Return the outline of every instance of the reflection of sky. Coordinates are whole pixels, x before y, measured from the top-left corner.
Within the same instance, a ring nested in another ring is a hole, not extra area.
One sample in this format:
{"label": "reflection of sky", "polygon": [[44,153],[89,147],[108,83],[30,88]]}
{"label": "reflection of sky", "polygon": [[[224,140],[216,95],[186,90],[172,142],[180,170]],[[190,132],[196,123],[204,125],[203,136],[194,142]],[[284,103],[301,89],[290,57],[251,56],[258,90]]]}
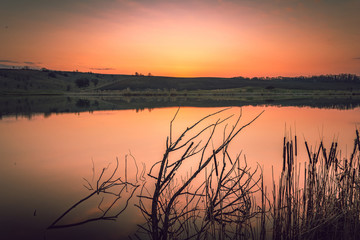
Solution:
{"label": "reflection of sky", "polygon": [[[30,120],[23,118],[13,121],[11,117],[0,121],[0,174],[1,178],[0,187],[4,193],[0,199],[1,213],[0,220],[3,233],[24,235],[42,236],[44,228],[70,206],[88,194],[87,190],[81,185],[85,183],[82,177],[92,180],[92,158],[94,162],[97,177],[103,167],[109,166],[114,167],[116,156],[120,164],[119,173],[124,174],[124,156],[130,151],[136,158],[139,168],[142,162],[146,163],[147,169],[156,161],[160,160],[165,149],[165,142],[169,129],[169,123],[177,109],[174,108],[137,112],[133,110],[107,111],[90,113],[52,115],[47,118],[37,116]],[[296,128],[299,144],[299,161],[303,162],[306,153],[302,142],[304,136],[310,145],[319,144],[319,139],[323,136],[325,146],[329,149],[332,138],[338,139],[343,158],[351,153],[354,136],[355,122],[358,122],[359,108],[351,110],[319,109],[288,107],[243,107],[243,117],[241,123],[245,123],[265,109],[264,114],[248,128],[244,129],[230,147],[232,155],[243,150],[249,164],[255,166],[257,161],[264,168],[265,182],[271,182],[271,166],[274,166],[275,178],[282,167],[282,145],[285,126],[294,133]],[[131,231],[140,218],[136,209],[129,208],[123,218],[114,223],[94,223],[64,231],[59,229],[45,233],[51,239],[56,236],[70,236],[74,239],[79,239],[86,233],[95,238],[107,233],[119,236],[127,230]],[[215,108],[182,108],[174,124],[176,136],[183,129],[207,114],[214,112]],[[129,157],[129,181],[136,170]],[[239,114],[239,108],[231,108],[223,117],[231,113]],[[86,214],[95,209],[83,210]],[[32,216],[36,208],[37,216]]]}
{"label": "reflection of sky", "polygon": [[64,70],[97,71],[108,73],[128,73],[132,74],[136,71],[146,74],[150,72],[156,75],[191,76],[250,76],[305,75],[349,72],[359,74],[360,40],[360,17],[358,13],[360,2],[356,0],[335,1],[313,0],[300,1],[268,0],[249,1],[219,0],[178,1],[156,0],[152,1],[138,0],[45,1],[3,0],[0,9],[1,65],[26,65]]}

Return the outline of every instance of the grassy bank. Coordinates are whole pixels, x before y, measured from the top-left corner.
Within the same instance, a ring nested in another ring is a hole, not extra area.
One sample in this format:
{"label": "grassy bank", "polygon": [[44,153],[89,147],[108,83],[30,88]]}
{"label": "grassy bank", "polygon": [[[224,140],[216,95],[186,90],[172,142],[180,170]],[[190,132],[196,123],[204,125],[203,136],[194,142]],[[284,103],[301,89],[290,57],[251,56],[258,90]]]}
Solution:
{"label": "grassy bank", "polygon": [[0,95],[13,94],[25,94],[39,95],[46,94],[77,94],[81,93],[94,94],[118,94],[126,96],[154,96],[173,95],[177,96],[192,95],[200,95],[202,96],[213,95],[219,96],[224,95],[255,95],[259,94],[268,95],[305,95],[310,94],[333,95],[358,95],[360,91],[360,78],[355,75],[344,74],[340,75],[325,75],[319,76],[287,78],[283,77],[269,78],[245,78],[241,77],[225,78],[204,77],[200,78],[183,78],[152,76],[97,74],[89,72],[88,73],[59,71],[22,69],[0,69]]}

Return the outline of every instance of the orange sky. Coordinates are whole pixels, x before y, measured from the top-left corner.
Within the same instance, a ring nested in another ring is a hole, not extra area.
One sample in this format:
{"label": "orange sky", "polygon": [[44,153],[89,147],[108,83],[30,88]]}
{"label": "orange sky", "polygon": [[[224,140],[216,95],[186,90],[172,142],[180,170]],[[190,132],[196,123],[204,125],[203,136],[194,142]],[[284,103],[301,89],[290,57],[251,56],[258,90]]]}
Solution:
{"label": "orange sky", "polygon": [[360,1],[356,0],[335,1],[291,0],[255,0],[192,0],[177,1],[173,0],[104,0],[73,1],[37,0],[32,1],[20,0],[3,0],[0,9],[0,67],[17,66],[45,67],[50,69],[132,74],[139,72],[146,74],[176,76],[221,76],[225,77],[242,76],[287,76],[350,73],[360,74],[360,15]]}

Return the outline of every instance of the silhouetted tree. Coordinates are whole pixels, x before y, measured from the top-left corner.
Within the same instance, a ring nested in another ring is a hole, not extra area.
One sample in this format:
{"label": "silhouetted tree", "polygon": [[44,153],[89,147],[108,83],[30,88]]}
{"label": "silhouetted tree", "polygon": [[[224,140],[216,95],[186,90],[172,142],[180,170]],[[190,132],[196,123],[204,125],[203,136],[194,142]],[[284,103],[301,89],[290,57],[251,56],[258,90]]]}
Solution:
{"label": "silhouetted tree", "polygon": [[86,108],[90,107],[90,101],[86,99],[80,99],[76,102],[76,106],[80,108]]}

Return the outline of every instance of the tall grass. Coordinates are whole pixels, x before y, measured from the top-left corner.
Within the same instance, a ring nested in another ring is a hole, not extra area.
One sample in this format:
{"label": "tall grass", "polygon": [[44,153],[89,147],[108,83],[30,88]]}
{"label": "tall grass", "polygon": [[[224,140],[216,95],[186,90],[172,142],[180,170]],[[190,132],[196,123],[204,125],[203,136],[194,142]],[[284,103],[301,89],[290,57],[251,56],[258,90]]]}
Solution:
{"label": "tall grass", "polygon": [[[318,147],[311,151],[306,140],[305,145],[308,156],[308,161],[304,169],[300,169],[300,164],[297,163],[297,146],[292,139],[288,139],[284,138],[283,155],[283,169],[278,184],[274,180],[273,189],[272,218],[273,218],[273,239],[359,239],[360,235],[360,170],[359,166],[360,158],[359,149],[360,145],[359,138],[359,133],[356,129],[356,137],[354,141],[353,151],[350,158],[339,158],[339,151],[337,141],[331,144],[330,149],[326,149],[322,141]],[[304,174],[301,181],[300,174],[302,170]]]}

